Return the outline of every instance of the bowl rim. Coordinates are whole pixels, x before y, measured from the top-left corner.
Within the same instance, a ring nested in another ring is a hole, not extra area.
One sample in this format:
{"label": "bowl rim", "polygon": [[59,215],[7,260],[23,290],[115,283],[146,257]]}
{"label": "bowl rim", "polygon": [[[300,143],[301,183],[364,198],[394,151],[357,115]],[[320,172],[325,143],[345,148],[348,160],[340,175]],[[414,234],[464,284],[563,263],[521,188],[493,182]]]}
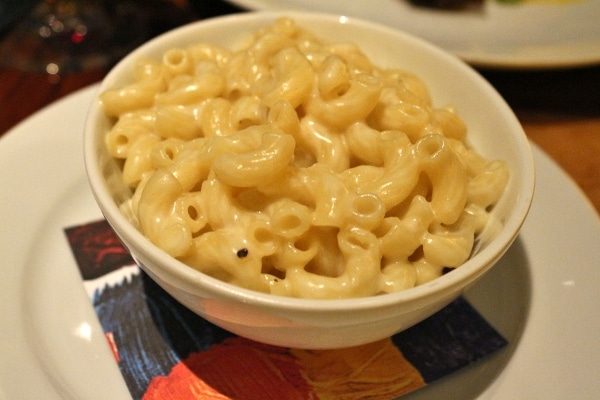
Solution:
{"label": "bowl rim", "polygon": [[[97,89],[97,94],[111,86],[127,65],[144,54],[190,31],[220,29],[231,24],[242,24],[248,21],[257,21],[264,24],[285,16],[298,20],[310,29],[310,21],[315,21],[319,24],[351,24],[357,29],[367,29],[382,35],[391,36],[412,46],[420,47],[431,56],[439,58],[474,80],[508,119],[513,136],[519,143],[517,156],[525,168],[519,172],[522,182],[512,213],[493,242],[453,271],[424,284],[398,292],[371,296],[340,299],[315,299],[297,298],[270,294],[243,288],[209,276],[172,257],[152,243],[126,219],[110,194],[101,172],[96,144],[99,133],[95,128],[96,121],[103,116],[97,95],[89,108],[84,130],[84,162],[89,186],[106,219],[123,241],[143,250],[151,258],[161,264],[164,272],[191,291],[195,285],[200,285],[214,296],[273,309],[284,309],[300,311],[317,310],[321,312],[350,312],[392,307],[400,303],[417,303],[432,293],[445,292],[475,281],[498,260],[516,239],[530,209],[534,194],[535,174],[532,149],[520,123],[514,113],[495,88],[476,71],[457,57],[422,39],[397,29],[380,25],[358,18],[319,12],[275,11],[254,11],[205,19],[182,26],[162,34],[133,50],[111,69]],[[153,275],[163,276],[151,267],[141,267]]]}

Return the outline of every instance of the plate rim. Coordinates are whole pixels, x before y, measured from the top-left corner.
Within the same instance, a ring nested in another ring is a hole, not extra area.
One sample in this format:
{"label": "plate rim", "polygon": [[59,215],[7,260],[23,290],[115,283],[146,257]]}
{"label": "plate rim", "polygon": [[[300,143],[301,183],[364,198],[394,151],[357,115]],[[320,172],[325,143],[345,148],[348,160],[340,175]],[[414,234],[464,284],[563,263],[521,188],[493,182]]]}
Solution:
{"label": "plate rim", "polygon": [[[31,127],[41,123],[50,123],[57,118],[55,116],[64,114],[65,110],[71,108],[82,110],[86,109],[97,89],[98,85],[91,85],[64,98],[58,101],[36,113],[31,117],[11,130],[0,139],[0,155],[11,152],[14,148],[27,149],[27,145],[34,140],[34,135],[39,132],[31,132]],[[584,217],[590,219],[590,225],[595,232],[600,232],[600,219],[587,198],[570,177],[541,150],[535,145],[533,145],[533,151],[537,161],[541,160],[545,167],[550,167],[544,169],[539,172],[538,177],[540,184],[547,186],[554,184],[558,182],[562,185],[567,185],[564,191],[575,197],[577,203],[574,207],[579,214]],[[0,394],[8,393],[15,390],[48,390],[49,387],[53,387],[51,383],[45,382],[39,382],[35,384],[39,386],[29,384],[29,386],[17,388],[13,387],[7,388],[7,385],[14,385],[17,383],[6,381],[11,378],[6,376],[7,368],[3,361],[0,365]],[[500,376],[497,381],[493,381],[488,391],[495,392],[502,397],[503,389],[506,384]],[[535,221],[528,220],[524,229],[524,245],[527,246],[526,240],[537,229],[534,225]],[[533,304],[539,303],[540,294],[535,290],[539,290],[540,282],[535,280],[535,275],[533,278],[533,287],[531,295]],[[537,208],[544,199],[538,197],[534,202],[532,209],[535,219],[535,214],[541,212]],[[3,314],[0,319],[10,320],[10,318],[16,316],[20,319],[24,318],[24,315],[19,315],[19,311],[14,311],[12,315]],[[515,350],[516,354],[523,351],[530,352],[529,347],[521,341],[518,345],[519,347]],[[75,179],[80,179],[84,171],[81,170],[69,172]],[[528,319],[523,335],[528,336],[528,330],[539,327],[532,327]],[[518,388],[510,387],[509,390],[523,389],[524,382],[516,382]],[[486,392],[479,397],[481,398],[491,398],[495,396]],[[6,287],[10,283],[6,283],[4,279],[0,279],[0,287]],[[24,264],[12,266],[17,270],[25,268]],[[26,353],[30,353],[30,349],[23,349],[25,358],[29,357]],[[6,343],[0,348],[3,352],[7,350]],[[60,130],[64,136],[71,133],[64,130]],[[56,393],[56,399],[61,398],[63,393]],[[536,389],[535,383],[528,390],[532,391]],[[79,115],[77,118],[83,121],[85,115]],[[5,162],[0,156],[0,168]],[[594,361],[597,368],[600,367],[600,361]],[[0,233],[5,233],[8,231],[0,227]],[[7,180],[0,176],[0,184]],[[596,305],[595,309],[600,310],[600,306]],[[575,315],[573,318],[584,318],[584,316],[579,317]],[[0,209],[1,216],[5,209]],[[564,390],[569,390],[572,388],[564,387]],[[11,301],[21,301],[25,296],[23,298]],[[29,362],[36,359],[30,357]],[[24,329],[22,326],[14,329]],[[557,333],[553,333],[547,333],[551,336]],[[513,360],[509,360],[508,365],[510,365]],[[596,249],[595,251],[600,254],[600,250]],[[18,253],[18,248],[13,252]],[[6,272],[2,272],[3,278]],[[22,310],[18,306],[16,310]],[[9,354],[15,354],[14,350]],[[539,272],[533,271],[536,275]],[[61,126],[59,121],[57,126]],[[10,332],[5,335],[10,336]],[[542,390],[538,386],[537,390]],[[531,337],[526,338],[530,341]],[[588,324],[593,323],[588,321]],[[553,383],[556,385],[560,383]],[[39,367],[35,365],[33,367]],[[585,390],[585,388],[579,390]]]}

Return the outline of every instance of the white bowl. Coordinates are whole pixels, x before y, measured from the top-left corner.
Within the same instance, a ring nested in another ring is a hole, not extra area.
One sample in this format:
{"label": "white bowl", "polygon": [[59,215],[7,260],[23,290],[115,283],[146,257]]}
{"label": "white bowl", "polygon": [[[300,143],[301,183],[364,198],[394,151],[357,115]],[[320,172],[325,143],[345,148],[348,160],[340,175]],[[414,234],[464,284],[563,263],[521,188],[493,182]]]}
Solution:
{"label": "white bowl", "polygon": [[85,129],[85,162],[90,185],[103,214],[141,267],[172,296],[203,318],[229,331],[260,342],[295,348],[337,348],[363,344],[390,336],[419,322],[442,308],[460,295],[493,266],[515,239],[526,217],[533,197],[534,169],[532,156],[528,141],[516,117],[498,93],[471,68],[455,57],[419,39],[401,32],[352,18],[318,14],[289,12],[285,13],[248,13],[201,21],[169,32],[141,46],[116,65],[101,83],[100,92],[129,83],[133,62],[142,57],[158,58],[168,49],[201,41],[232,47],[252,33],[283,15],[291,17],[304,27],[330,41],[350,41],[358,44],[375,63],[382,66],[399,66],[420,75],[428,85],[435,105],[454,104],[469,127],[471,144],[486,157],[506,160],[511,172],[511,179],[504,195],[494,212],[503,223],[503,228],[495,238],[462,266],[428,283],[401,292],[370,297],[339,300],[311,300],[276,296],[248,290],[217,280],[183,264],[150,243],[120,212],[118,205],[128,194],[114,176],[114,166],[102,139],[112,122],[102,112],[98,99],[91,105]]}

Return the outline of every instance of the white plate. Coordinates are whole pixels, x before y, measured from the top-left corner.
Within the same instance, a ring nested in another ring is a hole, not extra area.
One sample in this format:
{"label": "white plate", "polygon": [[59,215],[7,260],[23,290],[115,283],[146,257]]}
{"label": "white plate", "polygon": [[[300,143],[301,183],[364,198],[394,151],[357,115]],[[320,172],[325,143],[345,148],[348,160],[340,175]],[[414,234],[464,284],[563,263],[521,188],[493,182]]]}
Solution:
{"label": "white plate", "polygon": [[[63,231],[65,227],[92,221],[101,217],[87,186],[82,162],[82,129],[87,108],[97,87],[93,86],[63,99],[30,118],[0,140],[0,368],[0,399],[126,399],[131,398],[110,352],[82,283]],[[572,182],[547,156],[534,147],[538,171],[537,196],[521,236],[497,266],[467,294],[469,301],[511,342],[508,347],[428,387],[406,397],[410,399],[440,398],[451,399],[533,399],[595,398],[600,391],[600,348],[595,337],[600,330],[600,303],[597,298],[597,288],[600,283],[600,245],[600,220],[590,204]]]}
{"label": "white plate", "polygon": [[367,19],[394,27],[421,37],[457,55],[473,65],[506,68],[546,68],[570,67],[600,63],[600,0],[574,0],[561,4],[550,0],[511,5],[501,4],[494,0],[485,0],[485,8],[480,12],[455,12],[441,11],[412,6],[407,0],[355,0],[351,1],[327,0],[230,0],[230,2],[249,9],[262,10],[301,10],[326,12]]}

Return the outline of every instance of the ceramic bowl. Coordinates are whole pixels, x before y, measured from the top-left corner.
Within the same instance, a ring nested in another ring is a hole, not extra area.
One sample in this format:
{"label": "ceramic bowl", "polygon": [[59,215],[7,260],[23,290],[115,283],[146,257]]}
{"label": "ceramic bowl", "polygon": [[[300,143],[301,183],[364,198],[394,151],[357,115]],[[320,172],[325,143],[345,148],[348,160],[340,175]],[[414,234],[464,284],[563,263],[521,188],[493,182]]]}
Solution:
{"label": "ceramic bowl", "polygon": [[430,316],[459,296],[489,270],[511,245],[524,222],[532,201],[534,184],[534,166],[530,147],[518,120],[500,95],[475,71],[457,58],[422,40],[401,32],[357,19],[340,16],[296,12],[282,13],[259,12],[239,14],[197,22],[167,33],[139,47],[114,67],[102,82],[98,92],[129,83],[133,62],[142,57],[159,58],[168,49],[201,41],[232,47],[260,28],[269,25],[279,16],[287,16],[328,41],[349,41],[358,44],[375,63],[381,66],[398,66],[418,74],[427,84],[436,105],[454,104],[469,127],[471,144],[486,157],[502,159],[509,164],[511,178],[503,198],[493,211],[503,225],[501,231],[462,266],[428,283],[401,292],[370,297],[338,300],[313,300],[283,297],[247,290],[207,276],[171,257],[151,243],[121,214],[118,204],[130,194],[119,182],[114,165],[103,143],[103,136],[112,123],[102,112],[98,99],[91,105],[85,129],[85,164],[90,185],[96,200],[105,217],[143,270],[177,300],[205,319],[238,335],[269,344],[297,348],[321,349],[354,346],[388,337],[413,325]]}

